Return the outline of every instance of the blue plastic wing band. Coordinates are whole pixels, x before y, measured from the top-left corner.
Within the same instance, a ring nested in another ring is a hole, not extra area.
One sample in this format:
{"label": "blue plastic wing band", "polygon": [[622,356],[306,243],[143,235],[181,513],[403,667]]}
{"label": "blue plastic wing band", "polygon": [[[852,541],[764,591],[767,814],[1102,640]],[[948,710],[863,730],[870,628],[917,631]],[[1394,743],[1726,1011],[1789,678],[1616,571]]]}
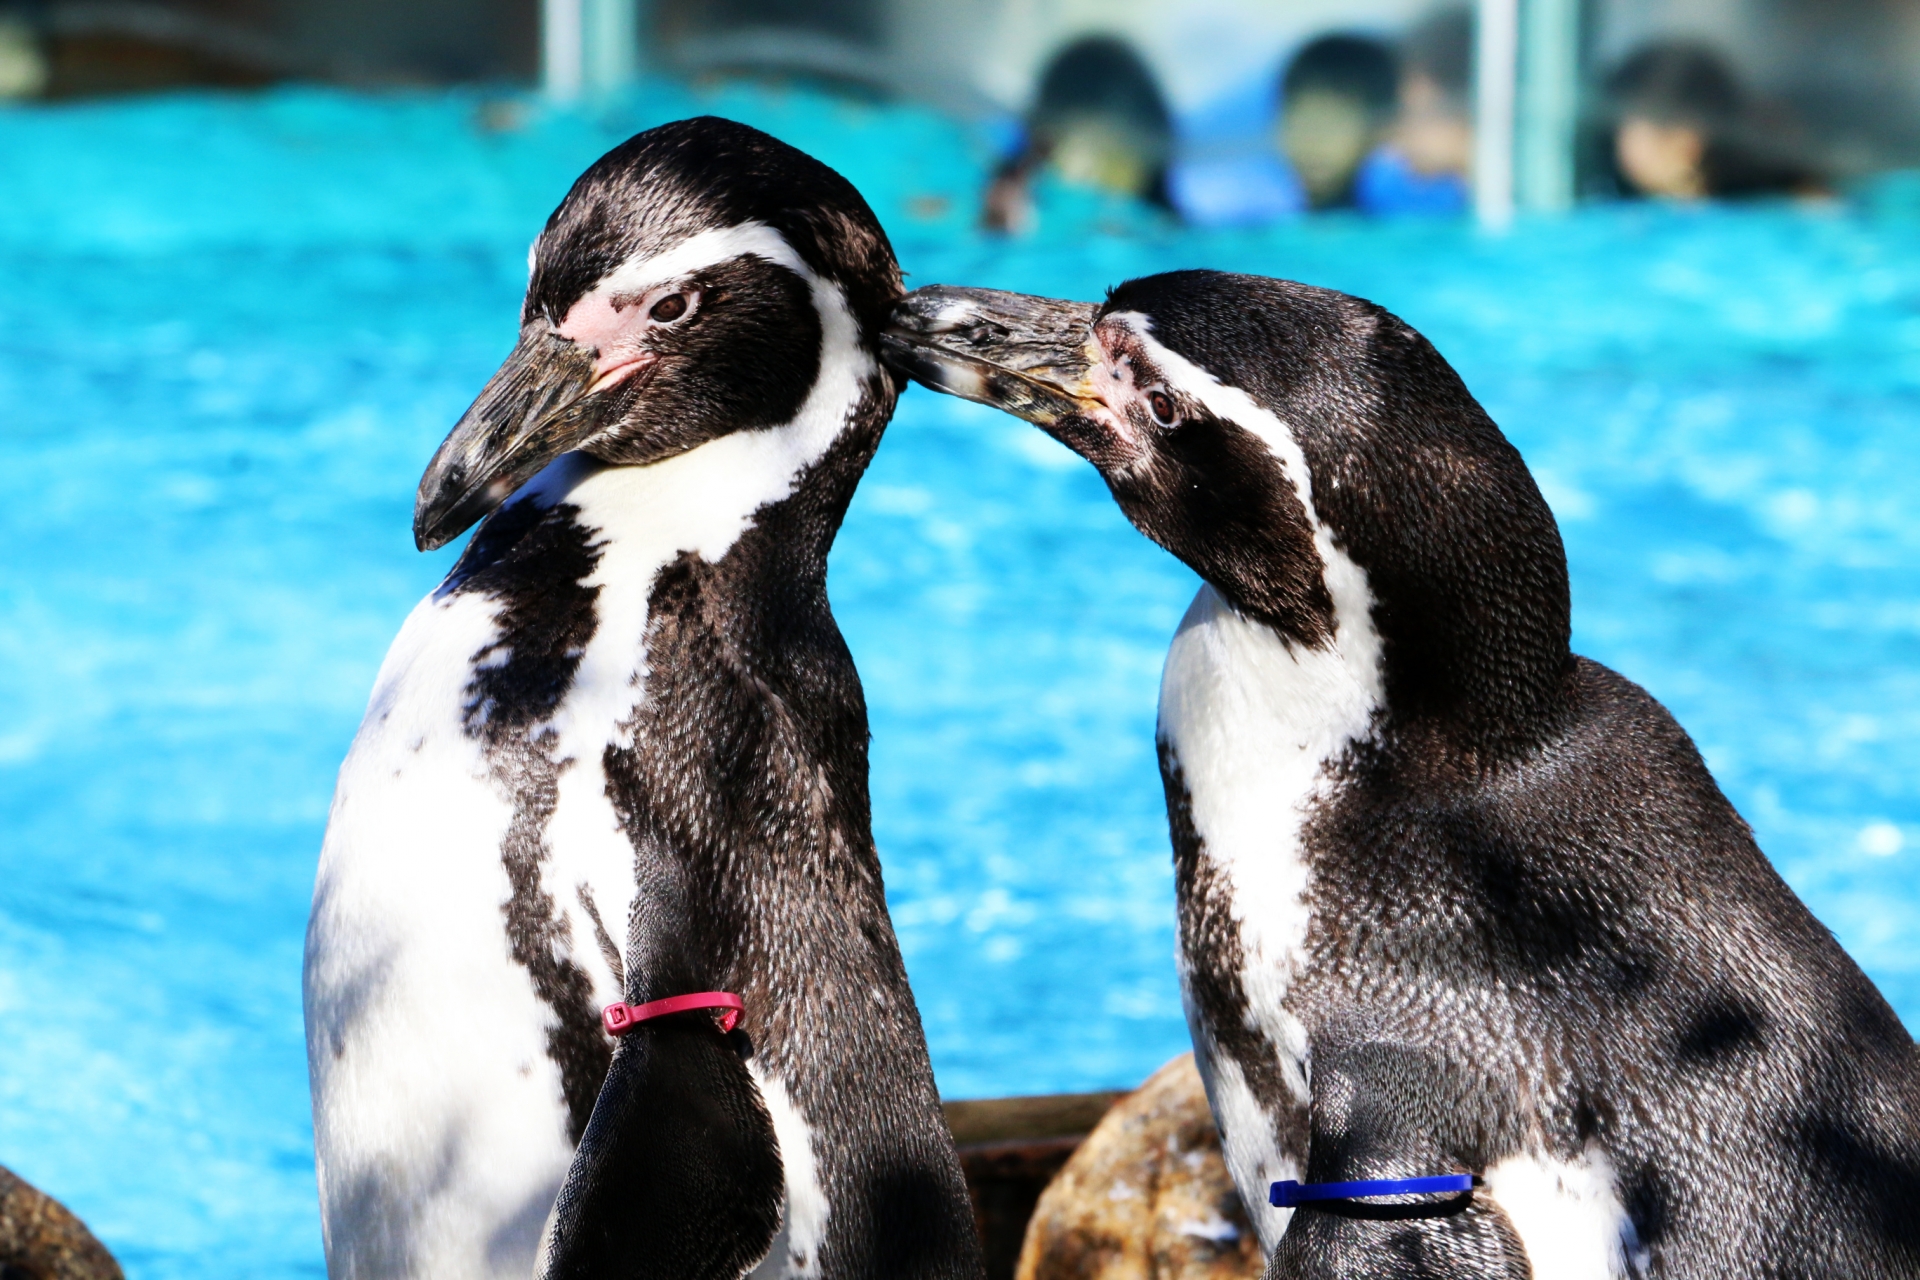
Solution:
{"label": "blue plastic wing band", "polygon": [[1269,1195],[1270,1203],[1277,1207],[1293,1207],[1307,1202],[1356,1199],[1388,1195],[1459,1192],[1470,1191],[1474,1180],[1471,1174],[1459,1174],[1398,1179],[1384,1179],[1304,1184],[1289,1180],[1272,1183]]}

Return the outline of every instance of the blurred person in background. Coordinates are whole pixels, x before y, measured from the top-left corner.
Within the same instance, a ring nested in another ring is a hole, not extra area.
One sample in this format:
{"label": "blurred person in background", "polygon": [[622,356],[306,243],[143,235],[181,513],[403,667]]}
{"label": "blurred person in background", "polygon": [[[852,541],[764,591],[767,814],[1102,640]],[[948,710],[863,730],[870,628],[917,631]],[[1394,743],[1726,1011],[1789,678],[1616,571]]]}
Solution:
{"label": "blurred person in background", "polygon": [[1392,50],[1380,40],[1353,34],[1333,34],[1310,41],[1293,59],[1281,80],[1277,132],[1278,147],[1297,178],[1307,207],[1315,211],[1355,206],[1356,180],[1364,162],[1382,141],[1393,118],[1398,92],[1396,62]]}
{"label": "blurred person in background", "polygon": [[1408,32],[1400,44],[1397,112],[1384,144],[1367,157],[1355,178],[1355,204],[1369,213],[1462,214],[1469,206],[1473,149],[1472,84],[1473,18],[1469,9],[1451,8],[1434,12]]}
{"label": "blurred person in background", "polygon": [[1466,9],[1444,9],[1417,25],[1402,42],[1400,56],[1383,41],[1350,32],[1315,38],[1299,51],[1278,81],[1266,124],[1267,148],[1225,156],[1189,155],[1173,168],[1170,183],[1176,209],[1195,225],[1247,225],[1314,210],[1353,208],[1370,214],[1424,213],[1457,214],[1467,208],[1472,149],[1471,88],[1472,17]]}
{"label": "blurred person in background", "polygon": [[1043,75],[1018,148],[998,169],[988,189],[982,220],[986,229],[1009,233],[1026,229],[1033,218],[1032,182],[1044,167],[1070,183],[1137,198],[1168,209],[1167,176],[1173,141],[1171,114],[1151,70],[1128,44],[1112,36],[1096,36],[1079,39],[1055,54]]}
{"label": "blurred person in background", "polygon": [[38,97],[46,92],[51,78],[44,33],[45,25],[45,5],[27,0],[0,0],[0,101]]}
{"label": "blurred person in background", "polygon": [[1786,193],[1822,195],[1824,186],[1814,167],[1785,150],[1776,140],[1783,131],[1781,122],[1768,120],[1750,103],[1735,73],[1715,51],[1696,42],[1661,41],[1647,44],[1626,58],[1607,79],[1607,90],[1612,109],[1612,158],[1622,187],[1632,194],[1683,201]]}

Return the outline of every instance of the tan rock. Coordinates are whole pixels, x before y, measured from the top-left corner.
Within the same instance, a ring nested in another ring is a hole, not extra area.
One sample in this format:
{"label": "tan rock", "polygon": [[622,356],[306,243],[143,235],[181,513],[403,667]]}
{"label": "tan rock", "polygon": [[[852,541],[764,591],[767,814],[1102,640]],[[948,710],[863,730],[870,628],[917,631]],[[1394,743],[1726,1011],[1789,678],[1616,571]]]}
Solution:
{"label": "tan rock", "polygon": [[1027,1230],[1015,1280],[1254,1280],[1263,1274],[1265,1261],[1221,1156],[1217,1133],[1191,1053],[1167,1063],[1136,1091],[1115,1104],[1041,1196]]}
{"label": "tan rock", "polygon": [[0,1274],[25,1280],[123,1280],[123,1272],[111,1255],[78,1218],[59,1203],[0,1166]]}

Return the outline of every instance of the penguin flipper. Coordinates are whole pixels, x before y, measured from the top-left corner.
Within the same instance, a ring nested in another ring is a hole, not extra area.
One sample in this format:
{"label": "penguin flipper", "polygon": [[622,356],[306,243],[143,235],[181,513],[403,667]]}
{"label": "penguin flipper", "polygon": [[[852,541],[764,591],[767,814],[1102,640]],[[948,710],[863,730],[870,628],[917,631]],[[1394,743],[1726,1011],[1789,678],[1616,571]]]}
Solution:
{"label": "penguin flipper", "polygon": [[545,1280],[737,1280],[766,1255],[779,1226],[785,1192],[784,1173],[770,1114],[739,1052],[704,1013],[663,1017],[630,1030],[620,1043],[548,1223],[539,1275]]}
{"label": "penguin flipper", "polygon": [[[1488,1084],[1417,1047],[1379,1043],[1315,1046],[1306,1182],[1327,1182],[1446,1174],[1487,1167],[1491,1150],[1505,1144],[1496,1116],[1516,1114],[1502,1097],[1489,1096]],[[1481,1195],[1429,1203],[1328,1202],[1297,1208],[1267,1267],[1266,1280],[1530,1280],[1532,1270],[1523,1244],[1500,1208]]]}
{"label": "penguin flipper", "polygon": [[1498,1207],[1477,1198],[1454,1213],[1403,1219],[1353,1217],[1319,1208],[1299,1208],[1269,1263],[1265,1280],[1531,1280],[1532,1272],[1525,1249]]}

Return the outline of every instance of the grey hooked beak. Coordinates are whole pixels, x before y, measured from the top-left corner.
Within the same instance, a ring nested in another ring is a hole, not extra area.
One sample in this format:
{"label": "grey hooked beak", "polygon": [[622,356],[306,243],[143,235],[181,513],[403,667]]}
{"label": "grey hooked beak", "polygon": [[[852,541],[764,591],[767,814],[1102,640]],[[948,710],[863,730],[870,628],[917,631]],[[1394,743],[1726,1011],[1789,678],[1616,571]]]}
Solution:
{"label": "grey hooked beak", "polygon": [[899,303],[881,340],[886,357],[902,372],[935,390],[996,407],[1064,436],[1058,428],[1100,406],[1092,392],[1088,375],[1102,356],[1091,332],[1098,306],[995,290],[937,285],[918,288]]}
{"label": "grey hooked beak", "polygon": [[557,456],[577,446],[591,432],[601,397],[588,395],[595,376],[595,353],[553,333],[537,321],[523,327],[518,344],[440,446],[421,479],[416,498],[413,535],[421,551],[441,547],[488,514]]}

